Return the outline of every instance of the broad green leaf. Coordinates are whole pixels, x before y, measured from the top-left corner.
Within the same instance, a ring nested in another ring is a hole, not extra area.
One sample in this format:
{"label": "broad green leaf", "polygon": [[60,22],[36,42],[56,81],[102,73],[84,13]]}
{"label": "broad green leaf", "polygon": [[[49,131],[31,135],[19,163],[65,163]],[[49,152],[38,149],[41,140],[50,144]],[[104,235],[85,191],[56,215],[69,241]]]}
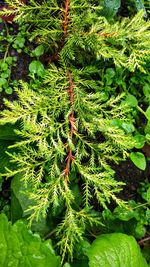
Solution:
{"label": "broad green leaf", "polygon": [[127,123],[123,122],[121,126],[122,126],[123,130],[127,133],[131,133],[135,131],[134,125],[131,123]]}
{"label": "broad green leaf", "polygon": [[4,71],[8,69],[8,64],[3,61],[2,63],[1,61],[0,68]]}
{"label": "broad green leaf", "polygon": [[71,189],[74,195],[75,201],[75,207],[79,206],[78,207],[80,206],[82,202],[82,198],[80,190],[78,185],[74,183],[75,184],[71,185]]}
{"label": "broad green leaf", "polygon": [[103,3],[104,8],[103,11],[103,15],[109,19],[113,18],[116,14],[121,5],[121,0],[104,0]]}
{"label": "broad green leaf", "polygon": [[88,262],[89,261],[73,261],[73,263],[69,264],[70,263],[66,263],[62,266],[65,267],[89,267]]}
{"label": "broad green leaf", "polygon": [[17,36],[15,40],[13,45],[11,45],[15,48],[23,48],[25,43],[25,38],[20,36]]}
{"label": "broad green leaf", "polygon": [[134,137],[135,143],[136,141],[135,148],[139,149],[143,147],[145,143],[146,139],[144,135],[138,134],[137,133]]}
{"label": "broad green leaf", "polygon": [[130,208],[132,209],[130,209],[124,208],[120,206],[117,206],[114,211],[115,217],[119,219],[120,220],[124,221],[128,221],[133,218],[136,218],[137,214],[137,210],[135,209]]}
{"label": "broad green leaf", "polygon": [[142,223],[138,222],[135,228],[135,237],[139,239],[143,238],[145,236],[146,232],[146,228]]}
{"label": "broad green leaf", "polygon": [[60,267],[59,257],[55,255],[50,240],[44,241],[44,242],[40,239],[39,235],[35,234],[28,230],[26,226],[22,221],[18,221],[13,225],[9,222],[8,222],[7,218],[4,214],[0,214],[0,246],[1,250],[0,257],[0,266],[3,267]]}
{"label": "broad green leaf", "polygon": [[147,201],[150,202],[150,186],[147,191]]}
{"label": "broad green leaf", "polygon": [[119,233],[115,233],[113,234],[104,234],[98,237],[93,243],[90,248],[88,253],[89,261],[89,266],[92,267],[148,267],[146,261],[142,255],[140,248],[137,243],[135,239],[131,236]]}
{"label": "broad green leaf", "polygon": [[87,254],[89,249],[91,245],[86,239],[81,240],[78,244],[77,242],[74,253],[74,258],[81,261],[82,259],[83,261],[87,260]]}
{"label": "broad green leaf", "polygon": [[23,212],[20,204],[17,198],[11,189],[11,219],[12,223],[13,223],[22,218]]}
{"label": "broad green leaf", "polygon": [[139,152],[131,152],[130,154],[130,158],[135,165],[137,167],[142,170],[145,170],[146,166],[146,160],[144,154],[143,154]]}
{"label": "broad green leaf", "polygon": [[149,99],[150,95],[150,86],[147,82],[143,87],[143,92],[145,96],[145,97]]}
{"label": "broad green leaf", "polygon": [[5,169],[6,167],[11,169],[13,166],[13,165],[10,161],[10,159],[8,155],[7,156],[6,151],[10,150],[8,149],[9,145],[12,145],[13,144],[12,141],[8,141],[0,140],[0,173],[5,173]]}
{"label": "broad green leaf", "polygon": [[32,51],[33,54],[37,57],[41,56],[44,52],[44,48],[43,45],[40,45],[36,47],[35,50]]}
{"label": "broad green leaf", "polygon": [[136,97],[130,94],[128,94],[126,98],[126,102],[127,102],[129,106],[134,107],[136,107],[138,105],[138,101],[137,101]]}
{"label": "broad green leaf", "polygon": [[112,126],[116,126],[120,128],[121,129],[122,129],[127,133],[131,133],[135,131],[135,128],[133,124],[132,123],[128,123],[121,121],[123,120],[118,119],[114,119],[110,121],[110,123]]}
{"label": "broad green leaf", "polygon": [[[15,140],[17,140],[19,139],[17,135],[15,134],[14,130],[17,126],[17,124],[14,125],[8,124],[5,125],[0,125],[0,173],[4,173],[6,167],[10,169],[13,169],[14,166],[15,165],[10,162],[10,158],[6,152],[6,151],[11,152],[13,148],[9,149],[9,146],[13,145]],[[14,153],[14,150],[13,151]]]}
{"label": "broad green leaf", "polygon": [[149,134],[150,132],[150,121],[148,121],[147,125],[146,125],[144,130],[145,134]]}
{"label": "broad green leaf", "polygon": [[11,72],[9,69],[6,70],[1,73],[1,78],[8,78],[10,76]]}
{"label": "broad green leaf", "polygon": [[9,57],[6,57],[5,62],[9,63],[7,64],[10,65],[13,63],[13,58],[11,56],[7,56]]}
{"label": "broad green leaf", "polygon": [[[72,263],[70,267],[89,267],[88,261],[76,261]],[[66,265],[66,267],[67,267],[67,266]],[[69,267],[69,266],[68,265],[68,267]],[[96,266],[95,265],[95,267],[96,267]]]}
{"label": "broad green leaf", "polygon": [[37,60],[32,61],[29,65],[29,71],[33,74],[37,74],[37,75],[42,77],[44,75],[45,71],[43,64],[39,61]]}
{"label": "broad green leaf", "polygon": [[[23,178],[23,174],[19,174],[15,175],[11,183],[11,189],[16,199],[15,203],[16,202],[18,201],[21,207],[22,211],[22,216],[24,217],[30,215],[30,212],[26,212],[26,210],[30,207],[28,206],[34,205],[33,201],[32,199],[32,203],[30,199],[29,200],[29,195],[31,191],[31,187],[29,183],[26,185],[22,178]],[[15,218],[14,218],[13,222],[21,218],[19,217]],[[14,208],[12,212],[16,211],[14,210]],[[13,196],[12,197],[13,199]]]}
{"label": "broad green leaf", "polygon": [[0,87],[4,85],[7,85],[7,80],[4,78],[0,78]]}
{"label": "broad green leaf", "polygon": [[143,10],[146,12],[145,5],[144,4],[144,0],[135,0],[135,4],[138,11],[142,9]]}
{"label": "broad green leaf", "polygon": [[[32,186],[28,183],[28,185],[25,185],[25,183],[22,178],[23,178],[23,174],[16,174],[11,183],[11,211],[12,221],[14,222],[19,219],[24,218],[26,218],[31,215],[32,211],[26,211],[27,209],[35,204],[34,201],[29,198],[29,195],[32,190]],[[41,217],[39,220],[33,220],[32,225],[31,227],[32,231],[37,232],[42,236],[43,236],[50,230],[47,224],[47,222],[46,218]],[[51,226],[50,222],[49,225],[50,226]]]}
{"label": "broad green leaf", "polygon": [[110,86],[111,85],[113,81],[109,75],[106,76],[105,74],[106,84],[108,86]]}
{"label": "broad green leaf", "polygon": [[146,134],[146,138],[149,142],[150,140],[150,134]]}
{"label": "broad green leaf", "polygon": [[121,128],[122,124],[122,121],[119,119],[114,119],[110,121],[110,125],[112,126],[116,126],[120,128]]}
{"label": "broad green leaf", "polygon": [[13,89],[10,87],[6,87],[5,89],[5,93],[11,95],[13,93]]}
{"label": "broad green leaf", "polygon": [[149,106],[146,111],[145,114],[147,119],[150,121],[150,106]]}
{"label": "broad green leaf", "polygon": [[106,74],[110,76],[112,79],[116,74],[115,69],[113,68],[107,68],[106,70]]}
{"label": "broad green leaf", "polygon": [[9,123],[8,123],[4,125],[0,125],[0,140],[15,140],[15,141],[19,139],[18,135],[16,134],[14,130],[17,128],[19,128],[19,124],[17,123],[14,125],[13,125]]}

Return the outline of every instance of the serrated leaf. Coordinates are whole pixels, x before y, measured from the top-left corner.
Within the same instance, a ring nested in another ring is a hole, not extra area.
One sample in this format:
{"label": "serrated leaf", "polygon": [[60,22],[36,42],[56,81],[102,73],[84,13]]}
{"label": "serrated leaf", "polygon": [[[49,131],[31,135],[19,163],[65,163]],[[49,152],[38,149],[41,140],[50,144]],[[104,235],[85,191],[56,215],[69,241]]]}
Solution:
{"label": "serrated leaf", "polygon": [[144,154],[143,154],[139,152],[131,152],[130,154],[130,158],[135,165],[137,167],[142,170],[145,170],[146,166],[146,160]]}
{"label": "serrated leaf", "polygon": [[140,248],[137,243],[135,239],[131,236],[119,233],[116,233],[112,234],[104,234],[98,237],[93,243],[90,248],[88,253],[89,261],[89,266],[92,267],[144,267],[148,267],[146,261],[142,255],[141,251],[140,253]]}
{"label": "serrated leaf", "polygon": [[59,261],[59,257],[55,256],[50,240],[44,241],[44,242],[40,239],[39,235],[35,234],[28,230],[26,225],[21,221],[16,222],[13,226],[10,222],[8,222],[7,218],[4,214],[0,214],[0,246],[1,250],[0,257],[0,266],[3,267],[36,267],[60,267]]}

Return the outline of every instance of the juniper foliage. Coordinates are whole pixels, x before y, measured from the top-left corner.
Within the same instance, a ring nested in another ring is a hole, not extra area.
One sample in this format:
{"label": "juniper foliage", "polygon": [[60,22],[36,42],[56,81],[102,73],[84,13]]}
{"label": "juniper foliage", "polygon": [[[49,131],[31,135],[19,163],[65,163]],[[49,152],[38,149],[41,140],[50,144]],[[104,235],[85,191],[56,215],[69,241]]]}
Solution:
{"label": "juniper foliage", "polygon": [[[108,100],[104,100],[103,87],[100,78],[100,72],[104,63],[109,61],[117,66],[134,71],[138,68],[145,72],[145,63],[150,54],[149,42],[150,38],[150,22],[143,19],[143,12],[138,13],[132,20],[127,18],[111,24],[103,17],[99,16],[101,7],[98,3],[94,5],[88,0],[65,0],[62,5],[55,0],[46,0],[39,4],[33,0],[26,5],[19,0],[6,0],[11,8],[0,12],[4,14],[16,13],[16,20],[30,23],[31,40],[44,45],[48,54],[49,64],[44,77],[42,86],[37,90],[30,89],[29,85],[24,82],[20,82],[21,89],[17,87],[18,100],[13,102],[5,101],[6,108],[1,114],[0,124],[13,123],[20,122],[21,127],[15,131],[21,139],[12,146],[17,148],[17,152],[11,153],[7,152],[11,160],[17,167],[13,170],[7,169],[5,176],[12,177],[18,173],[22,173],[22,179],[26,184],[31,183],[33,189],[29,196],[33,201],[34,205],[28,209],[33,212],[29,218],[31,223],[34,218],[38,219],[42,216],[46,216],[49,208],[55,213],[58,207],[63,205],[63,217],[56,230],[56,234],[63,261],[66,254],[72,259],[73,255],[74,244],[83,238],[88,225],[100,224],[100,220],[91,211],[92,200],[96,198],[98,203],[105,209],[112,199],[122,205],[116,194],[122,189],[123,183],[114,180],[114,172],[110,166],[111,161],[117,163],[128,156],[128,150],[134,147],[134,141],[131,134],[126,134],[124,130],[113,124],[115,119],[128,123],[131,119],[130,115],[131,109],[124,100],[126,95],[113,96]],[[75,194],[72,189],[72,184],[77,184],[82,198],[80,205],[76,204]]]}

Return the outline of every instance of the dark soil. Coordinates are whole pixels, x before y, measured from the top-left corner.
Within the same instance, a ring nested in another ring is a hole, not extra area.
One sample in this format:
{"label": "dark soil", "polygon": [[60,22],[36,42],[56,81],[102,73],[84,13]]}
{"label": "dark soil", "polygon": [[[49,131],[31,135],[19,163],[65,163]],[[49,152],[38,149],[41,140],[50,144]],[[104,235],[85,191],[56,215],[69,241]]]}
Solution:
{"label": "dark soil", "polygon": [[[19,54],[14,51],[14,49],[13,49],[9,51],[9,53],[12,57],[14,54],[14,52],[17,58],[17,62],[15,67],[12,68],[11,77],[12,80],[22,80],[27,81],[28,79],[28,75],[27,77],[29,70],[28,72],[28,68],[30,60],[30,59],[28,55],[24,53]],[[4,90],[0,93],[0,110],[3,110],[5,106],[4,105],[4,100],[5,98],[10,100],[12,101],[18,98],[17,97],[17,96],[15,92],[14,92],[10,95],[6,94]],[[1,57],[2,59],[2,56]]]}
{"label": "dark soil", "polygon": [[119,16],[124,17],[128,17],[129,15],[128,6],[127,5],[127,1],[123,0],[121,2],[121,6],[118,11],[117,14]]}
{"label": "dark soil", "polygon": [[129,159],[124,162],[123,162],[118,165],[114,165],[113,168],[114,169],[116,173],[115,176],[116,180],[124,182],[126,184],[124,187],[124,188],[119,195],[120,198],[124,200],[128,200],[132,199],[137,200],[138,196],[138,195],[137,191],[140,186],[141,182],[144,182],[146,179],[150,181],[150,161],[147,162],[147,167],[145,171],[143,171],[139,169],[132,163],[130,159]]}
{"label": "dark soil", "polygon": [[[19,54],[17,54],[17,62],[16,66],[12,69],[11,78],[13,80],[22,80],[26,81],[28,80],[29,66],[30,58],[27,54],[23,53]],[[10,55],[14,54],[14,51],[11,51]]]}
{"label": "dark soil", "polygon": [[[28,81],[28,71],[29,73],[28,66],[29,66],[30,58],[26,53],[17,53],[17,51],[11,47],[10,46],[8,53],[9,56],[15,56],[17,59],[16,66],[11,68],[11,75],[10,79],[13,80],[21,80]],[[4,89],[0,94],[0,110],[2,110],[5,108],[4,104],[4,100],[5,98],[12,101],[16,99],[17,97],[16,93],[14,92],[10,95],[5,93]],[[13,24],[14,25],[8,23],[7,28],[8,26],[8,30],[11,25],[11,27],[13,26],[13,35],[14,34],[16,35],[18,31],[18,27],[15,23]],[[3,30],[4,26],[4,24],[2,23],[0,23],[0,31]],[[3,59],[4,55],[4,53],[0,53],[0,59]],[[4,1],[1,1],[0,4],[0,8],[2,7],[1,3],[3,2],[4,5]]]}

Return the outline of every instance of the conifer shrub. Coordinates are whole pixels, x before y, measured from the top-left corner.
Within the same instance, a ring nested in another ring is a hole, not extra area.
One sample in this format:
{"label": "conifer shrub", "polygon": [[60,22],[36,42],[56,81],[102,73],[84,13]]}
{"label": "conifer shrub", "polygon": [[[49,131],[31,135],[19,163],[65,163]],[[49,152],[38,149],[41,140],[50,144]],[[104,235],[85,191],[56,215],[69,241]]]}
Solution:
{"label": "conifer shrub", "polygon": [[78,0],[66,0],[61,3],[55,0],[45,0],[40,4],[34,0],[30,0],[27,5],[20,0],[6,0],[11,9],[2,10],[3,14],[8,15],[15,14],[15,20],[29,24],[30,41],[38,45],[43,45],[47,62],[47,66],[39,88],[32,88],[26,83],[20,80],[20,86],[15,89],[19,99],[12,102],[5,100],[6,109],[0,113],[0,125],[8,124],[18,125],[15,131],[19,138],[11,147],[11,152],[7,151],[12,165],[3,175],[9,178],[19,174],[25,189],[25,193],[32,202],[27,209],[30,225],[35,220],[39,221],[41,217],[46,217],[49,213],[56,217],[58,222],[55,231],[55,236],[63,261],[66,255],[72,260],[74,245],[86,236],[87,230],[102,223],[94,210],[93,204],[95,200],[101,208],[106,209],[108,204],[113,200],[119,205],[126,205],[116,195],[122,189],[123,183],[114,179],[114,171],[111,167],[112,162],[118,163],[128,157],[130,150],[136,145],[132,134],[117,126],[116,121],[127,124],[132,122],[131,112],[133,108],[127,103],[125,94],[111,95],[109,99],[105,98],[103,84],[101,80],[101,74],[105,66],[116,66],[133,72],[137,69],[145,73],[146,62],[149,58],[150,52],[149,42],[150,38],[150,22],[144,20],[142,11],[135,15],[132,19],[126,18],[111,23],[104,17],[100,15],[102,8],[98,1]]}

